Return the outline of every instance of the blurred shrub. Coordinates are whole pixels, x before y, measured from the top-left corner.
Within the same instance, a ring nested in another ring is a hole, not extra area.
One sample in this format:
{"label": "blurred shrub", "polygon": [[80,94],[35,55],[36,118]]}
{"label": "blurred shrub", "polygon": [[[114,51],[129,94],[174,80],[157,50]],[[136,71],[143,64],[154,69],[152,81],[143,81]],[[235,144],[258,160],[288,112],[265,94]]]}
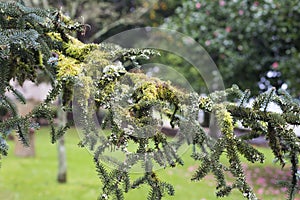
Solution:
{"label": "blurred shrub", "polygon": [[281,0],[240,0],[228,1],[224,0],[214,1],[201,0],[197,1],[183,0],[181,6],[176,9],[176,14],[168,18],[163,26],[185,33],[197,40],[209,53],[221,71],[226,86],[230,86],[234,83],[238,83],[242,88],[249,88],[254,94],[268,89],[273,86],[277,88],[288,88],[293,95],[299,96],[300,88],[300,78],[294,75],[300,73],[299,55],[300,41],[300,37],[299,33],[300,29],[300,2],[296,0],[287,1]]}

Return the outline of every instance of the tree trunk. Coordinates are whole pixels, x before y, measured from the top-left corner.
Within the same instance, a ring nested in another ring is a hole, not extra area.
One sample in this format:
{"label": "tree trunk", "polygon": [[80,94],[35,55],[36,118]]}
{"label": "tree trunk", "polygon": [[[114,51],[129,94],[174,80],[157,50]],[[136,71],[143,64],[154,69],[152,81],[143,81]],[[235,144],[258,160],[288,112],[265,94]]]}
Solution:
{"label": "tree trunk", "polygon": [[[64,144],[65,140],[64,136],[61,136],[61,138],[59,138],[57,142],[58,154],[58,168],[57,181],[60,183],[66,183],[67,181],[67,170],[66,151],[65,146]],[[62,106],[61,99],[61,97],[59,103],[58,118],[59,122],[59,126],[65,126],[66,122],[66,116],[67,114],[61,108]]]}
{"label": "tree trunk", "polygon": [[58,170],[57,181],[60,183],[66,183],[67,181],[67,169],[66,154],[64,142],[64,136],[62,136],[58,141]]}
{"label": "tree trunk", "polygon": [[217,139],[221,136],[219,135],[220,131],[219,128],[217,124],[217,121],[214,115],[211,115],[210,120],[209,130],[208,134],[211,135],[209,136],[215,139]]}
{"label": "tree trunk", "polygon": [[209,127],[210,123],[210,115],[211,117],[210,113],[204,111],[203,116],[203,121],[201,125],[204,127]]}
{"label": "tree trunk", "polygon": [[201,126],[206,127],[210,128],[209,129],[208,133],[212,138],[216,139],[220,137],[219,132],[220,132],[217,123],[215,116],[207,112],[204,112],[203,117],[203,123],[202,121]]}

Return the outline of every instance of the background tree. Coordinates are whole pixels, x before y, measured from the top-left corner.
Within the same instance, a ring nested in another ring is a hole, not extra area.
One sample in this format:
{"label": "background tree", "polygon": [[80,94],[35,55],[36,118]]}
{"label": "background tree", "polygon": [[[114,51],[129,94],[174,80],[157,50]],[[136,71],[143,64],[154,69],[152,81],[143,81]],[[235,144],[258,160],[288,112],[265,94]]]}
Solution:
{"label": "background tree", "polygon": [[282,0],[266,1],[252,1],[244,0],[228,1],[224,0],[214,1],[207,1],[203,0],[191,1],[183,0],[181,6],[176,9],[176,14],[169,17],[163,26],[180,31],[192,37],[200,43],[208,51],[220,70],[226,86],[230,86],[235,82],[244,89],[249,88],[254,95],[261,91],[265,91],[272,87],[288,89],[294,96],[299,97],[299,80],[295,74],[299,73],[299,31],[300,27],[298,22],[300,17],[299,8],[300,5],[298,1],[294,0],[287,2]]}
{"label": "background tree", "polygon": [[24,0],[25,4],[31,6],[36,7],[61,9],[62,12],[73,19],[89,25],[85,34],[78,33],[77,36],[82,42],[101,42],[111,35],[136,27],[147,26],[157,26],[163,23],[165,17],[172,15],[179,4],[179,2],[170,0],[150,0],[146,1],[140,0],[76,0],[65,0],[61,1],[53,0],[45,0],[41,1],[31,0]]}

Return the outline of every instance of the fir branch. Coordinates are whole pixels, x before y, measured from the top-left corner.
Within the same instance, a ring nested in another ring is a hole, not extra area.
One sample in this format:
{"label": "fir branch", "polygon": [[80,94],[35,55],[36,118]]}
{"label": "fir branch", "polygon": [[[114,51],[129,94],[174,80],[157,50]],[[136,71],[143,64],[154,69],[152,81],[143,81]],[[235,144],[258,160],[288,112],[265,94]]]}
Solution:
{"label": "fir branch", "polygon": [[[27,125],[22,125],[18,124],[17,127],[17,135],[24,146],[28,147],[30,146],[29,142],[28,131],[28,126],[30,125],[25,126]],[[25,122],[25,121],[26,120],[22,121]]]}
{"label": "fir branch", "polygon": [[13,88],[10,84],[7,88],[9,92],[10,90],[21,103],[26,104],[26,100],[22,93],[20,93],[17,89]]}
{"label": "fir branch", "polygon": [[58,128],[59,129],[53,132],[55,133],[52,133],[51,142],[53,144],[66,133],[66,132],[70,127],[71,126],[67,123],[66,125]]}
{"label": "fir branch", "polygon": [[299,183],[298,165],[299,161],[298,160],[299,151],[294,151],[296,150],[292,151],[291,151],[290,155],[290,159],[292,164],[291,169],[292,178],[288,188],[287,195],[288,193],[288,200],[292,200],[295,199],[297,192],[299,189],[298,183]]}
{"label": "fir branch", "polygon": [[258,162],[263,163],[265,159],[264,155],[253,147],[247,143],[239,139],[236,139],[235,141],[237,146],[237,150],[244,156],[245,156],[247,160],[253,163]]}
{"label": "fir branch", "polygon": [[0,136],[0,154],[4,156],[7,156],[8,152],[8,149],[9,147],[6,141],[3,137]]}
{"label": "fir branch", "polygon": [[282,166],[282,169],[285,165],[285,162],[283,152],[282,145],[280,144],[280,140],[278,136],[277,135],[276,129],[274,128],[273,124],[269,123],[268,126],[267,140],[268,138],[269,140],[269,144],[271,148],[273,153],[275,156],[280,162]]}

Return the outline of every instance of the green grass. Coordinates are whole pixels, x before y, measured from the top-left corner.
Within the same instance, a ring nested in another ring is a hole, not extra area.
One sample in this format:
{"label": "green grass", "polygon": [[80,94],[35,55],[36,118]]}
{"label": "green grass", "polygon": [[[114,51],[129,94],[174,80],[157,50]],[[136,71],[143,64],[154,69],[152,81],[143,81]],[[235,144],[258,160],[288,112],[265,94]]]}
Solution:
{"label": "green grass", "polygon": [[[91,154],[84,148],[78,148],[79,138],[76,131],[72,128],[66,135],[67,160],[68,164],[68,181],[65,185],[56,183],[57,163],[57,154],[56,145],[50,143],[49,129],[43,128],[36,133],[36,157],[32,158],[19,158],[14,156],[14,142],[9,141],[10,146],[9,155],[2,160],[2,166],[0,170],[0,199],[11,200],[36,200],[41,199],[45,200],[49,199],[54,200],[85,199],[97,199],[101,188],[100,182],[97,176]],[[190,179],[198,164],[189,157],[189,149],[183,156],[186,165],[171,169],[159,170],[158,173],[161,178],[174,185],[175,189],[175,197],[166,196],[164,199],[177,200],[189,199],[190,200],[212,200],[217,199],[215,196],[215,181],[212,175],[210,175],[200,182],[191,182]],[[265,166],[273,166],[271,153],[268,149],[260,148],[261,151],[265,153],[267,158],[266,163],[262,165],[258,164],[247,165],[250,174],[255,171],[256,174],[251,174],[257,176],[263,174]],[[126,195],[126,199],[142,200],[147,198],[148,187],[144,187],[131,191]],[[264,200],[280,200],[285,198],[281,191],[281,195],[271,194],[261,194],[260,198]],[[229,197],[221,199],[228,200],[244,199],[239,192],[235,191]],[[256,191],[260,189],[260,185],[255,184],[255,178],[252,181]],[[134,174],[133,177],[139,176],[139,174]]]}
{"label": "green grass", "polygon": [[99,187],[97,178],[91,156],[86,149],[77,147],[79,139],[75,131],[69,131],[66,137],[67,158],[68,166],[68,184],[59,184],[56,182],[57,164],[57,153],[56,144],[51,144],[50,142],[49,129],[42,128],[36,135],[36,157],[32,158],[18,158],[13,154],[14,144],[10,141],[10,151],[8,156],[3,158],[2,162],[2,166],[0,170],[0,199],[18,199],[22,200],[49,199],[55,200],[72,199],[96,199]]}

